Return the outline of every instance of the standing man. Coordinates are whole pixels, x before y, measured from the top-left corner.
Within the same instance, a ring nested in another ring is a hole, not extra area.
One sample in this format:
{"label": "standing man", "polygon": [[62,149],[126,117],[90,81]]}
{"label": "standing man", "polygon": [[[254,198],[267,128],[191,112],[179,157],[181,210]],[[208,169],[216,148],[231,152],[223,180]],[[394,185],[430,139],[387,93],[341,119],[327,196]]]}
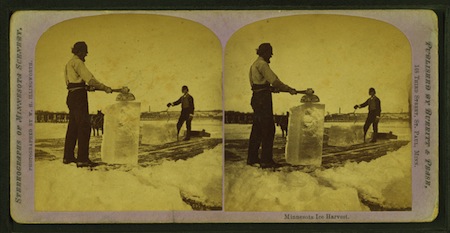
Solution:
{"label": "standing man", "polygon": [[[250,68],[249,78],[251,87],[253,94],[251,100],[251,105],[253,109],[253,123],[249,141],[247,164],[252,165],[259,163],[262,168],[275,167],[278,165],[273,160],[273,145],[275,130],[272,101],[271,87],[279,90],[288,92],[293,95],[297,94],[296,90],[281,82],[275,73],[271,69],[269,66],[270,60],[273,54],[272,47],[269,43],[263,43],[258,48],[256,52],[259,56]],[[261,158],[259,158],[258,153],[260,146],[262,147],[262,151]]]}
{"label": "standing man", "polygon": [[194,108],[194,101],[193,97],[189,94],[189,90],[187,86],[182,86],[182,91],[183,95],[176,101],[172,103],[168,103],[166,107],[175,106],[181,104],[182,109],[177,125],[177,140],[181,128],[184,122],[186,121],[186,130],[187,128],[186,136],[183,140],[188,141],[186,140],[190,140],[191,130],[191,122],[193,118],[195,106]]}
{"label": "standing man", "polygon": [[[72,52],[74,55],[70,61],[66,64],[65,71],[65,81],[68,91],[67,100],[66,102],[69,109],[69,121],[65,140],[64,155],[63,162],[65,165],[76,161],[77,167],[91,166],[93,164],[89,158],[90,123],[90,118],[88,110],[88,106],[87,89],[86,84],[95,89],[103,90],[107,93],[111,93],[112,89],[97,81],[92,74],[87,68],[84,63],[88,52],[87,46],[85,42],[78,42],[73,45]],[[77,159],[74,155],[74,150],[78,140],[78,146]]]}
{"label": "standing man", "polygon": [[371,124],[373,124],[373,132],[374,130],[373,136],[371,142],[377,142],[378,124],[381,113],[381,104],[380,99],[376,96],[376,92],[374,88],[370,88],[369,91],[370,98],[366,100],[363,104],[357,105],[354,106],[354,109],[361,108],[368,106],[369,110],[367,118],[365,122],[363,130],[364,130],[364,143],[366,138],[366,134]]}

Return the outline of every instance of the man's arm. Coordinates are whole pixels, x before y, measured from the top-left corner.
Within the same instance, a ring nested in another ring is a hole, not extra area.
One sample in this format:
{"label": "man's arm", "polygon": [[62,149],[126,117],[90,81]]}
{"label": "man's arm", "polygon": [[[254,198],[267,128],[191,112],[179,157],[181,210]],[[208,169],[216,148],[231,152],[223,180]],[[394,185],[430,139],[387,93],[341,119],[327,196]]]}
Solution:
{"label": "man's arm", "polygon": [[367,106],[369,102],[369,100],[368,98],[365,102],[359,105],[359,108],[363,108]]}
{"label": "man's arm", "polygon": [[295,89],[290,87],[282,82],[274,72],[272,71],[267,63],[262,63],[260,70],[261,73],[271,85],[275,88],[281,90],[279,91],[291,92],[295,92]]}
{"label": "man's arm", "polygon": [[84,63],[85,62],[80,61],[76,63],[74,68],[77,73],[81,78],[86,83],[90,86],[93,87],[98,90],[103,90],[107,92],[107,93],[111,93],[112,92],[111,88],[96,80],[92,73],[88,70]]}
{"label": "man's arm", "polygon": [[182,100],[181,101],[182,97],[180,97],[177,101],[173,102],[172,101],[172,106],[175,106],[181,104]]}
{"label": "man's arm", "polygon": [[102,90],[107,92],[110,93],[112,92],[111,88],[105,85],[94,78],[92,79],[88,82],[88,84],[89,86],[94,87],[95,90]]}
{"label": "man's arm", "polygon": [[271,84],[272,86],[277,89],[284,92],[295,92],[295,89],[290,87],[282,82],[278,79],[277,79],[272,83]]}

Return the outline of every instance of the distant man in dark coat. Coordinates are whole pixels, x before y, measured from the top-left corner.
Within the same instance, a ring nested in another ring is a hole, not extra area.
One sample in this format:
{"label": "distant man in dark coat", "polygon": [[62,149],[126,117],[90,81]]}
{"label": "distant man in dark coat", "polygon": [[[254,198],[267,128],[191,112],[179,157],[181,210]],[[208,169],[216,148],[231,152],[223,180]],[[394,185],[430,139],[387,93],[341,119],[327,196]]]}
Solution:
{"label": "distant man in dark coat", "polygon": [[194,108],[194,101],[193,97],[189,94],[189,90],[187,86],[183,86],[182,88],[182,92],[183,94],[177,101],[170,103],[167,104],[167,107],[174,106],[181,104],[182,110],[179,119],[177,123],[177,139],[181,128],[184,123],[185,121],[186,123],[186,130],[187,128],[186,137],[182,140],[190,140],[191,132],[191,122],[193,118],[195,106]]}
{"label": "distant man in dark coat", "polygon": [[371,142],[377,142],[378,124],[381,113],[381,103],[380,99],[376,96],[376,92],[374,88],[370,88],[369,91],[370,98],[368,99],[363,103],[359,105],[355,105],[353,109],[362,108],[368,106],[369,110],[367,118],[363,128],[364,132],[364,143],[366,138],[366,134],[371,124],[373,125],[373,132],[374,130],[373,136]]}
{"label": "distant man in dark coat", "polygon": [[[296,90],[281,82],[277,75],[273,72],[269,66],[270,60],[273,54],[272,46],[268,43],[263,43],[258,47],[257,52],[258,57],[254,63],[250,67],[249,79],[252,91],[251,105],[253,109],[253,122],[249,142],[247,162],[248,165],[260,164],[262,168],[274,167],[278,166],[273,159],[273,145],[275,130],[275,126],[273,112],[271,87],[275,88],[281,91],[286,91],[293,95],[297,94]],[[262,151],[261,158],[258,157],[260,147],[262,147]]]}
{"label": "distant man in dark coat", "polygon": [[[89,149],[90,133],[91,127],[88,106],[87,89],[86,84],[96,89],[103,90],[107,93],[112,93],[112,89],[98,81],[87,68],[84,63],[88,52],[87,44],[84,42],[76,42],[72,49],[73,56],[66,65],[65,70],[65,82],[67,86],[68,92],[66,103],[69,109],[69,121],[65,141],[63,163],[68,164],[74,162],[80,167],[90,166],[93,164],[89,158]],[[74,156],[74,149],[78,141],[78,146],[77,157]]]}

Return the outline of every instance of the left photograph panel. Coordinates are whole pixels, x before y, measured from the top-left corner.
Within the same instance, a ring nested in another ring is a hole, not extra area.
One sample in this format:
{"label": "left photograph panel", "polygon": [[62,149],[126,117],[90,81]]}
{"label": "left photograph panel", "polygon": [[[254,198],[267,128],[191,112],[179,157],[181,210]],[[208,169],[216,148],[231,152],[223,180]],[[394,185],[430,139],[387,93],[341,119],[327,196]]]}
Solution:
{"label": "left photograph panel", "polygon": [[213,32],[199,23],[176,17],[148,14],[107,14],[70,19],[52,26],[42,34],[35,47],[34,82],[34,121],[34,209],[39,212],[78,211],[171,211],[188,210],[211,211],[222,210],[222,48],[220,42]]}

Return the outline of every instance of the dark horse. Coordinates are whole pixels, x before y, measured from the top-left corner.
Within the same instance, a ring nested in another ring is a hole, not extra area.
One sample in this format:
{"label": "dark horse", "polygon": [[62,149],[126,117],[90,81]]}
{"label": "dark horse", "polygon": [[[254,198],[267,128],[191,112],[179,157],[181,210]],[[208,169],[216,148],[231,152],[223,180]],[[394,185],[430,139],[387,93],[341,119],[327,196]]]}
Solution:
{"label": "dark horse", "polygon": [[100,129],[103,135],[104,114],[99,110],[98,110],[96,115],[91,115],[91,126],[93,133],[94,136],[98,136],[100,135],[99,133]]}
{"label": "dark horse", "polygon": [[287,136],[288,132],[288,126],[289,112],[287,112],[287,115],[275,116],[275,119],[276,125],[280,127],[282,132],[282,137],[283,137]]}

